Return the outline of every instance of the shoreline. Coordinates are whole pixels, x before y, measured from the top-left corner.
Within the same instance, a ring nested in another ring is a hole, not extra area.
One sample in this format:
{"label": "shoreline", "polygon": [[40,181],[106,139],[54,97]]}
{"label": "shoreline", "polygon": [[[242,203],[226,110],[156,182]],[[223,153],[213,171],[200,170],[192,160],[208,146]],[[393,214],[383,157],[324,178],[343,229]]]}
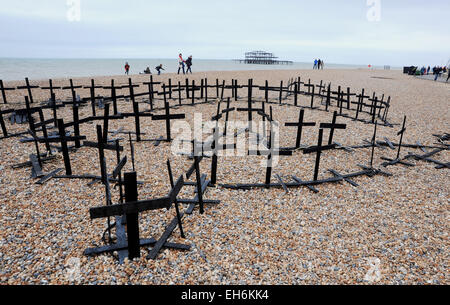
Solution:
{"label": "shoreline", "polygon": [[[226,70],[204,71],[193,72],[193,74],[180,74],[173,72],[163,73],[159,76],[157,73],[147,74],[130,74],[128,75],[122,74],[100,75],[86,76],[60,77],[50,78],[53,81],[62,81],[75,80],[108,79],[106,78],[115,79],[126,79],[130,78],[134,79],[139,78],[148,78],[151,76],[159,78],[166,78],[171,77],[180,78],[196,78],[200,75],[213,74],[215,75],[219,73],[226,74],[230,74],[237,73],[235,74],[252,73],[256,74],[265,73],[289,73],[293,74],[298,73],[301,77],[301,73],[317,72],[326,74],[327,71],[339,71],[351,73],[354,72],[368,72],[379,73],[383,72],[388,73],[397,73],[402,71],[400,70],[394,70],[372,69],[364,68],[350,69],[331,68],[322,70],[302,69],[282,69],[250,70]],[[25,82],[26,75],[23,79],[9,80],[2,80],[5,85],[12,83]],[[40,83],[44,82],[48,82],[49,78],[33,78],[29,78],[30,82],[36,82]]]}

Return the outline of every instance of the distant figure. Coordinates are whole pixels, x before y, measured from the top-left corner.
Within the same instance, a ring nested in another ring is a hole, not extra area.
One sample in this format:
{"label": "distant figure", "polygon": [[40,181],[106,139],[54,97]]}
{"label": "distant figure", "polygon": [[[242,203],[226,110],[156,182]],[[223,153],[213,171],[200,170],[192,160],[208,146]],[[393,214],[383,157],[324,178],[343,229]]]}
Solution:
{"label": "distant figure", "polygon": [[320,58],[318,61],[318,64],[317,69],[319,70],[321,66],[322,62]]}
{"label": "distant figure", "polygon": [[437,80],[439,77],[442,70],[442,68],[440,67],[436,67],[435,73],[435,77],[434,81],[438,81]]}
{"label": "distant figure", "polygon": [[190,71],[192,75],[191,65],[192,67],[192,54],[186,61],[187,71],[186,69],[186,73],[187,75]]}
{"label": "distant figure", "polygon": [[163,66],[161,63],[159,66],[155,67],[155,68],[158,73],[159,76],[161,74],[161,70],[166,70],[162,68],[164,67]]}
{"label": "distant figure", "polygon": [[144,70],[143,74],[151,74],[151,71],[149,67],[148,67]]}
{"label": "distant figure", "polygon": [[324,62],[322,59],[321,64],[321,68],[323,71],[324,66]]}
{"label": "distant figure", "polygon": [[126,62],[125,67],[125,74],[129,75],[130,65],[129,66],[128,62]]}
{"label": "distant figure", "polygon": [[314,65],[313,69],[316,69],[318,64],[318,60],[316,59],[315,58]]}
{"label": "distant figure", "polygon": [[428,66],[427,70],[427,74],[428,76],[431,69],[430,66]]}
{"label": "distant figure", "polygon": [[178,74],[180,74],[180,70],[182,69],[183,70],[183,74],[185,74],[185,62],[182,57],[182,55],[180,52],[179,57],[179,61]]}

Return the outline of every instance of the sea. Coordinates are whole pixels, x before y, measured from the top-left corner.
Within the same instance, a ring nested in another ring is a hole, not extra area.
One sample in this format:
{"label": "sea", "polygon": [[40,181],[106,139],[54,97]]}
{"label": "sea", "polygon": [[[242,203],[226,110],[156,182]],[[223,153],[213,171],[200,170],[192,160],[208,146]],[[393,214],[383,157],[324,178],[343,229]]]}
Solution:
{"label": "sea", "polygon": [[[35,59],[13,58],[0,58],[0,79],[5,81],[18,80],[22,80],[26,77],[33,80],[40,80],[58,78],[81,77],[108,76],[124,74],[124,66],[127,61],[131,67],[130,74],[140,74],[149,66],[152,73],[156,73],[155,67],[161,63],[165,70],[161,73],[174,73],[178,71],[178,63],[177,59]],[[292,70],[313,69],[313,63],[295,62],[290,65],[265,65],[245,64],[232,60],[219,60],[193,59],[192,72],[223,71],[262,70]],[[369,66],[325,63],[325,69],[369,69]],[[370,69],[385,69],[385,67],[373,66]],[[390,69],[399,69],[401,68],[390,67]]]}

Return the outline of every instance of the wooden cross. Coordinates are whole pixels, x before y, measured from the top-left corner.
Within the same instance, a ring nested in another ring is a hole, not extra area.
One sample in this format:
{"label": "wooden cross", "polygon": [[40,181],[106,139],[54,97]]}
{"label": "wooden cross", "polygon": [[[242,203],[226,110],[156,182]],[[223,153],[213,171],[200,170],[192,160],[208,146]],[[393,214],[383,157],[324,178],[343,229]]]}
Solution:
{"label": "wooden cross", "polygon": [[54,90],[59,89],[61,89],[60,85],[59,87],[57,87],[53,86],[53,82],[52,79],[49,79],[49,86],[47,87],[41,87],[41,89],[45,90],[49,90],[50,95],[50,99],[52,99],[55,94]]}
{"label": "wooden cross", "polygon": [[301,140],[303,127],[311,127],[316,126],[316,123],[314,122],[304,122],[304,112],[306,112],[302,109],[300,112],[299,116],[299,120],[298,123],[285,123],[285,126],[288,127],[297,127],[297,133],[296,144],[295,148],[297,149],[301,147]]}
{"label": "wooden cross", "polygon": [[134,88],[140,86],[138,85],[134,85],[132,84],[132,80],[130,77],[128,86],[131,100],[132,101],[133,109],[133,113],[131,114],[122,114],[125,116],[134,116],[135,120],[135,124],[136,138],[137,142],[141,142],[140,122],[140,116],[152,116],[152,114],[144,114],[139,113],[139,105],[135,100]]}
{"label": "wooden cross", "polygon": [[6,91],[16,90],[14,89],[16,88],[8,88],[4,87],[3,80],[0,80],[0,90],[2,94],[3,102],[5,104],[7,104]]}
{"label": "wooden cross", "polygon": [[24,86],[18,86],[17,89],[27,89],[29,98],[30,99],[30,103],[31,103],[35,102],[33,101],[32,90],[30,89],[39,88],[39,86],[31,86],[28,78],[25,78],[26,85]]}
{"label": "wooden cross", "polygon": [[107,89],[111,90],[111,95],[110,99],[111,99],[113,103],[113,107],[114,115],[118,115],[117,99],[122,98],[124,98],[124,95],[122,95],[118,96],[116,90],[119,89],[119,90],[125,88],[122,86],[115,86],[115,82],[113,78],[111,81],[111,85],[109,86],[104,86],[103,89]]}
{"label": "wooden cross", "polygon": [[[265,184],[270,186],[272,173],[273,163],[273,157],[275,153],[279,156],[292,156],[292,151],[279,151],[281,150],[275,148],[275,136],[273,130],[273,126],[274,122],[271,121],[270,124],[269,144],[268,151],[264,152],[260,152],[258,153],[263,154],[267,153],[267,160],[266,175]],[[272,106],[271,108],[271,118],[272,116]]]}
{"label": "wooden cross", "polygon": [[280,82],[279,97],[279,102],[281,105],[282,100],[283,88],[283,81]]}
{"label": "wooden cross", "polygon": [[203,152],[212,152],[211,175],[211,179],[210,184],[214,186],[216,184],[217,180],[217,174],[218,152],[232,149],[236,149],[237,144],[232,144],[226,145],[228,144],[224,143],[221,145],[219,143],[219,139],[220,137],[219,132],[219,128],[216,126],[213,130],[213,137],[212,141],[205,143],[202,147]]}
{"label": "wooden cross", "polygon": [[148,85],[149,100],[151,108],[151,110],[153,110],[153,106],[154,94],[155,93],[154,88],[153,86],[156,85],[161,84],[161,82],[154,82],[153,79],[153,75],[150,75],[150,81],[148,82],[144,82],[145,85]]}
{"label": "wooden cross", "polygon": [[77,86],[75,86],[72,79],[69,80],[70,85],[65,87],[62,87],[63,90],[67,90],[70,89],[71,91],[72,96],[73,100],[76,100],[76,96],[75,89],[79,89],[83,87],[81,85]]}
{"label": "wooden cross", "polygon": [[333,144],[333,140],[334,134],[335,129],[343,129],[343,130],[347,128],[347,125],[345,124],[338,124],[336,123],[337,119],[337,111],[335,111],[333,117],[332,123],[321,123],[320,125],[320,129],[330,129],[330,134],[329,138],[328,145],[332,145]]}
{"label": "wooden cross", "polygon": [[117,146],[117,141],[116,143],[112,145],[107,143],[105,140],[104,136],[104,132],[102,132],[102,127],[99,125],[97,125],[97,142],[94,142],[86,141],[82,144],[87,147],[97,148],[99,152],[99,159],[101,171],[101,179],[102,183],[106,185],[107,181],[107,173],[105,157],[104,152],[105,150],[120,151],[118,152],[123,151],[123,147],[121,146]]}
{"label": "wooden cross", "polygon": [[401,160],[400,159],[400,155],[402,146],[403,138],[404,134],[406,130],[406,121],[407,117],[405,115],[402,128],[397,134],[397,136],[400,136],[400,140],[398,146],[398,150],[396,159],[393,159],[395,160],[388,158],[384,157],[380,158],[389,162],[387,162],[383,163],[383,166],[386,167],[392,165],[401,164],[407,166],[412,167],[415,165]]}
{"label": "wooden cross", "polygon": [[319,96],[322,96],[323,97],[322,93],[326,91],[324,90],[326,87],[327,86],[323,85],[323,80],[321,80],[319,85],[317,86],[319,90]]}
{"label": "wooden cross", "polygon": [[90,91],[90,98],[91,102],[92,114],[94,116],[96,116],[95,106],[96,100],[97,99],[95,93],[95,89],[98,88],[103,88],[103,86],[95,86],[95,82],[94,79],[91,79],[91,86],[85,86],[82,88],[89,89]]}
{"label": "wooden cross", "polygon": [[125,203],[115,205],[98,207],[90,209],[90,215],[91,219],[96,219],[114,216],[121,216],[125,215],[127,220],[127,241],[123,240],[118,244],[109,246],[105,248],[89,249],[85,251],[85,255],[90,255],[107,252],[111,252],[121,250],[128,250],[128,258],[131,260],[140,257],[140,247],[145,246],[154,246],[151,253],[157,253],[162,247],[187,250],[189,246],[177,244],[166,243],[166,240],[160,241],[140,239],[139,232],[139,221],[138,217],[139,213],[154,210],[169,208],[175,200],[184,184],[183,175],[178,179],[168,196],[149,200],[138,201],[137,182],[137,176],[135,172],[125,174],[124,182],[125,186]]}
{"label": "wooden cross", "polygon": [[71,176],[72,172],[70,161],[69,151],[67,143],[77,140],[83,140],[87,138],[84,136],[78,136],[73,137],[71,136],[67,136],[65,130],[64,122],[61,118],[58,121],[59,136],[50,136],[46,138],[37,138],[38,143],[57,143],[57,142],[61,143],[61,149],[63,154],[64,164],[65,162],[66,175]]}
{"label": "wooden cross", "polygon": [[170,108],[169,103],[166,98],[166,88],[164,83],[163,85],[163,89],[165,108],[165,115],[154,115],[152,116],[152,120],[158,121],[159,120],[165,120],[166,122],[166,137],[167,135],[166,141],[168,142],[172,141],[171,134],[171,121],[169,120],[185,119],[185,114],[170,114]]}
{"label": "wooden cross", "polygon": [[269,120],[270,124],[269,140],[266,144],[267,150],[249,151],[249,155],[253,156],[257,155],[258,156],[262,156],[267,155],[266,177],[265,182],[266,187],[270,187],[271,175],[272,177],[273,159],[273,155],[284,156],[292,156],[292,151],[281,150],[275,146],[276,135],[274,134],[273,127],[276,123],[273,120],[272,107],[270,107],[270,116]]}
{"label": "wooden cross", "polygon": [[326,110],[328,113],[328,109],[331,104],[331,84],[330,82],[327,89],[326,104]]}
{"label": "wooden cross", "polygon": [[326,145],[328,146],[322,146],[323,135],[323,131],[322,127],[319,131],[318,144],[319,145],[311,147],[304,150],[303,149],[303,154],[317,153],[315,166],[314,175],[314,181],[318,181],[318,176],[320,163],[320,159],[322,151],[331,150],[331,149],[335,149],[336,145],[337,144]]}
{"label": "wooden cross", "polygon": [[370,164],[370,168],[373,168],[374,155],[376,144],[376,139],[377,131],[378,121],[376,121],[374,129],[374,132],[372,140],[372,148]]}

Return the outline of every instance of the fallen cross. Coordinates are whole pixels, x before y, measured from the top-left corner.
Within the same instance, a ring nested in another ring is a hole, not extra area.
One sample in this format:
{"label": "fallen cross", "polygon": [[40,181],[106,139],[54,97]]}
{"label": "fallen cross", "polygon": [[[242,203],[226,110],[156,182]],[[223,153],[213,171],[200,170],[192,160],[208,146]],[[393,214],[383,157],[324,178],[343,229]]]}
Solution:
{"label": "fallen cross", "polygon": [[386,157],[382,157],[380,158],[384,160],[389,162],[384,162],[382,165],[385,167],[394,165],[399,164],[401,164],[407,166],[412,167],[415,165],[404,161],[400,159],[400,154],[402,146],[403,138],[404,134],[406,130],[406,115],[404,118],[403,125],[402,129],[396,134],[399,135],[400,135],[400,141],[398,146],[398,150],[396,159],[391,159]]}
{"label": "fallen cross", "polygon": [[175,202],[178,195],[184,184],[183,175],[178,179],[168,196],[149,200],[138,201],[137,182],[137,176],[135,171],[130,173],[125,173],[124,181],[125,187],[125,203],[121,204],[94,208],[90,209],[90,215],[91,219],[95,219],[116,216],[116,226],[121,226],[122,221],[121,217],[125,216],[127,221],[127,236],[125,236],[123,227],[119,229],[123,232],[117,232],[117,243],[112,245],[92,249],[88,249],[83,253],[89,256],[94,255],[122,250],[128,252],[128,257],[130,260],[140,257],[140,247],[154,246],[147,258],[155,259],[159,251],[162,247],[181,250],[189,250],[190,246],[181,244],[169,243],[165,242],[170,234],[165,234],[157,241],[154,239],[141,239],[139,232],[139,222],[138,217],[139,213],[147,211],[168,208]]}

